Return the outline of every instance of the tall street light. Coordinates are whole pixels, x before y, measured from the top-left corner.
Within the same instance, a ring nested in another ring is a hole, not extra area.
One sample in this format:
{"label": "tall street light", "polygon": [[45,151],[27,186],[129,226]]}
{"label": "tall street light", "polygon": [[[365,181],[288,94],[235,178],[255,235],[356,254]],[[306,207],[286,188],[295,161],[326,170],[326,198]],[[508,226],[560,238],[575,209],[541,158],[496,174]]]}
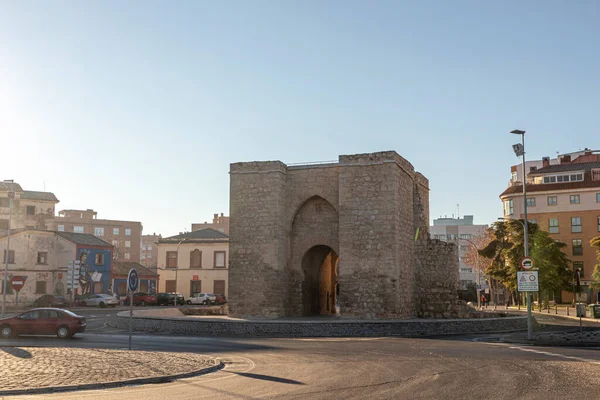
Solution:
{"label": "tall street light", "polygon": [[[522,143],[513,145],[513,149],[517,157],[522,155],[522,179],[523,189],[524,221],[523,225],[524,229],[524,256],[529,257],[529,248],[527,206],[526,176],[525,153],[525,147],[524,143],[525,131],[521,130],[512,130],[511,134],[521,135]],[[530,293],[526,291],[527,305],[527,338],[532,340],[532,314]]]}
{"label": "tall street light", "polygon": [[477,300],[478,308],[481,308],[480,290],[479,285],[480,287],[480,280],[479,259],[479,255],[477,247],[471,240],[464,238],[460,238],[459,236],[459,240],[463,240],[471,244],[475,250],[476,258],[476,279],[477,283],[476,286]]}
{"label": "tall street light", "polygon": [[12,201],[15,196],[15,192],[11,190],[5,183],[4,186],[8,189],[9,207],[8,231],[7,234],[7,246],[5,256],[5,265],[3,283],[3,299],[1,313],[2,318],[5,316],[6,308],[7,280],[8,278],[8,268],[10,248],[11,219],[12,207]]}

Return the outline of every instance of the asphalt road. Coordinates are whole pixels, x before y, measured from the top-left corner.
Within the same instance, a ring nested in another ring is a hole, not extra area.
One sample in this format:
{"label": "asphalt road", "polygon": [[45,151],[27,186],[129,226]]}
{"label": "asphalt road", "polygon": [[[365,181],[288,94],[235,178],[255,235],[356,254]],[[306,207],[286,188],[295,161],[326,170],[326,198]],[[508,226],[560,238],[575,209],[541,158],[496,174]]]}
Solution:
{"label": "asphalt road", "polygon": [[[134,348],[142,350],[185,351],[222,357],[227,366],[223,371],[195,378],[160,384],[102,390],[15,397],[21,399],[112,399],[264,399],[454,399],[562,399],[575,396],[579,399],[597,399],[600,395],[600,350],[590,349],[546,348],[497,343],[498,335],[444,339],[376,338],[362,339],[256,339],[252,340],[155,335],[134,335]],[[63,341],[53,337],[43,338],[23,337],[1,343],[28,347],[32,345],[107,348],[123,348],[127,346],[127,335],[120,333],[86,333],[72,340]]]}

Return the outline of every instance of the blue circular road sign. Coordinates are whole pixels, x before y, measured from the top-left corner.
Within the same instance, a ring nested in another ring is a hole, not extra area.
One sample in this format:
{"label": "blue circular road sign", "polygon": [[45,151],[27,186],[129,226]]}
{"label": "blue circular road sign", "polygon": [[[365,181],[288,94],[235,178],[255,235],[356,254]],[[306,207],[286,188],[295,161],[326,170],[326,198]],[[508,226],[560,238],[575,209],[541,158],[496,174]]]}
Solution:
{"label": "blue circular road sign", "polygon": [[129,271],[128,276],[128,287],[129,291],[133,292],[137,290],[138,289],[139,281],[137,270],[133,268]]}

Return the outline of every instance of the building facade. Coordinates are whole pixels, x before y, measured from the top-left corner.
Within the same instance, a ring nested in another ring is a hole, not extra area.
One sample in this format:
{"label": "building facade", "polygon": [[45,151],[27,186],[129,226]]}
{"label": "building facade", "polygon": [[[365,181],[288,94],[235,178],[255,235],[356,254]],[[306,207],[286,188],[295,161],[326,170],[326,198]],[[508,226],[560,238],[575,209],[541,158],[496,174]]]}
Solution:
{"label": "building facade", "polygon": [[85,233],[93,235],[112,245],[114,248],[113,256],[115,261],[127,261],[140,262],[141,247],[142,225],[140,222],[102,219],[97,219],[97,212],[91,209],[86,210],[65,210],[59,211],[58,216],[48,222],[48,229],[63,232]]}
{"label": "building facade", "polygon": [[[19,293],[19,304],[26,305],[32,305],[35,300],[45,294],[51,294],[70,297],[67,288],[67,270],[69,263],[77,260],[81,262],[78,295],[83,296],[99,293],[109,293],[109,284],[112,253],[112,246],[92,235],[57,232],[33,229],[21,229],[15,231],[11,230],[10,247],[8,254],[8,277],[19,276],[25,278],[25,285]],[[0,237],[0,253],[6,255],[7,236],[5,232]],[[14,305],[16,301],[16,294],[10,287],[7,291],[7,301],[9,305]],[[4,278],[3,268],[0,274],[0,281]],[[0,284],[0,294],[2,291],[2,284]]]}
{"label": "building facade", "polygon": [[158,272],[160,276],[159,285],[159,292],[175,292],[182,293],[186,299],[196,293],[213,293],[228,296],[229,254],[229,237],[224,233],[208,228],[158,240]]}
{"label": "building facade", "polygon": [[149,269],[153,271],[157,271],[158,261],[158,248],[157,243],[162,237],[161,235],[157,235],[155,233],[151,235],[142,235],[141,243],[140,256],[140,264]]}
{"label": "building facade", "polygon": [[[53,193],[36,191],[23,190],[19,184],[11,180],[0,181],[0,233],[5,232],[8,228],[10,213],[10,225],[11,229],[22,229],[26,228],[35,229],[49,229],[48,221],[54,219],[55,207],[59,201]],[[9,193],[14,193],[14,197],[12,200],[12,207],[10,207]]]}
{"label": "building facade", "polygon": [[213,229],[226,234],[229,235],[229,217],[222,214],[214,214],[212,223],[205,222],[203,223],[192,223],[191,230],[193,231],[205,229]]}
{"label": "building facade", "polygon": [[[592,238],[600,235],[600,151],[586,150],[582,152],[560,155],[557,163],[551,164],[549,157],[544,158],[540,167],[531,167],[527,172],[527,208],[529,221],[534,222],[543,230],[549,232],[553,238],[567,245],[565,251],[574,268],[580,270],[582,277],[583,299],[588,302],[596,299],[589,285],[596,262],[596,251],[589,243]],[[503,203],[504,218],[516,219],[523,218],[524,207],[521,181],[511,179],[509,187],[499,196]],[[571,301],[573,296],[571,292],[563,292],[560,299],[564,302]],[[511,170],[520,169],[520,166],[513,166]]]}
{"label": "building facade", "polygon": [[111,274],[111,278],[112,288],[114,288],[114,294],[122,298],[123,297],[127,296],[127,280],[129,272],[133,267],[137,270],[139,281],[138,292],[153,294],[157,293],[159,277],[158,273],[145,267],[139,263],[131,262],[115,262]]}
{"label": "building facade", "polygon": [[488,225],[475,225],[473,215],[466,215],[462,218],[453,218],[442,217],[433,220],[433,226],[430,226],[430,233],[432,238],[448,242],[453,243],[458,247],[460,284],[462,289],[465,289],[469,283],[475,283],[481,286],[483,277],[480,273],[480,282],[477,282],[477,274],[473,266],[467,265],[463,260],[469,250],[470,245],[467,240],[471,240],[484,232]]}

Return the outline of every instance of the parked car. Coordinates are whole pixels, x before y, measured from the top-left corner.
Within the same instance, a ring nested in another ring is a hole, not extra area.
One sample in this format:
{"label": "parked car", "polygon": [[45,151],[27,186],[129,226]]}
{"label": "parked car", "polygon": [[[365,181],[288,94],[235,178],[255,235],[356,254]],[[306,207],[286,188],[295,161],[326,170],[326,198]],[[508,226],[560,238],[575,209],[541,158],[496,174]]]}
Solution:
{"label": "parked car", "polygon": [[114,307],[119,305],[119,301],[113,296],[106,294],[97,294],[89,297],[81,301],[82,306],[98,306],[102,308],[109,306]]}
{"label": "parked car", "polygon": [[47,294],[42,296],[34,301],[34,307],[55,307],[60,308],[67,307],[67,302],[65,298],[61,296],[56,296],[49,294]]}
{"label": "parked car", "polygon": [[[157,298],[157,304],[160,305],[176,305],[176,303],[181,305],[185,304],[184,297],[182,294],[178,293],[158,293]],[[176,302],[175,301],[176,298]]]}
{"label": "parked car", "polygon": [[226,296],[224,295],[217,294],[215,295],[216,299],[214,303],[218,305],[221,305],[227,303]]}
{"label": "parked car", "polygon": [[[158,301],[156,295],[152,295],[147,293],[135,293],[133,297],[133,304],[137,306],[138,305],[142,306],[151,305],[157,305]],[[126,306],[130,304],[130,299],[129,294],[125,299],[123,303]]]}
{"label": "parked car", "polygon": [[84,317],[75,314],[67,310],[55,308],[36,308],[9,318],[0,319],[0,336],[7,338],[22,334],[52,335],[56,335],[60,338],[71,338],[74,334],[84,332],[86,328],[86,321]]}
{"label": "parked car", "polygon": [[216,296],[212,294],[200,293],[196,293],[191,296],[187,299],[187,304],[191,305],[192,304],[200,304],[204,305],[213,304],[216,300]]}

